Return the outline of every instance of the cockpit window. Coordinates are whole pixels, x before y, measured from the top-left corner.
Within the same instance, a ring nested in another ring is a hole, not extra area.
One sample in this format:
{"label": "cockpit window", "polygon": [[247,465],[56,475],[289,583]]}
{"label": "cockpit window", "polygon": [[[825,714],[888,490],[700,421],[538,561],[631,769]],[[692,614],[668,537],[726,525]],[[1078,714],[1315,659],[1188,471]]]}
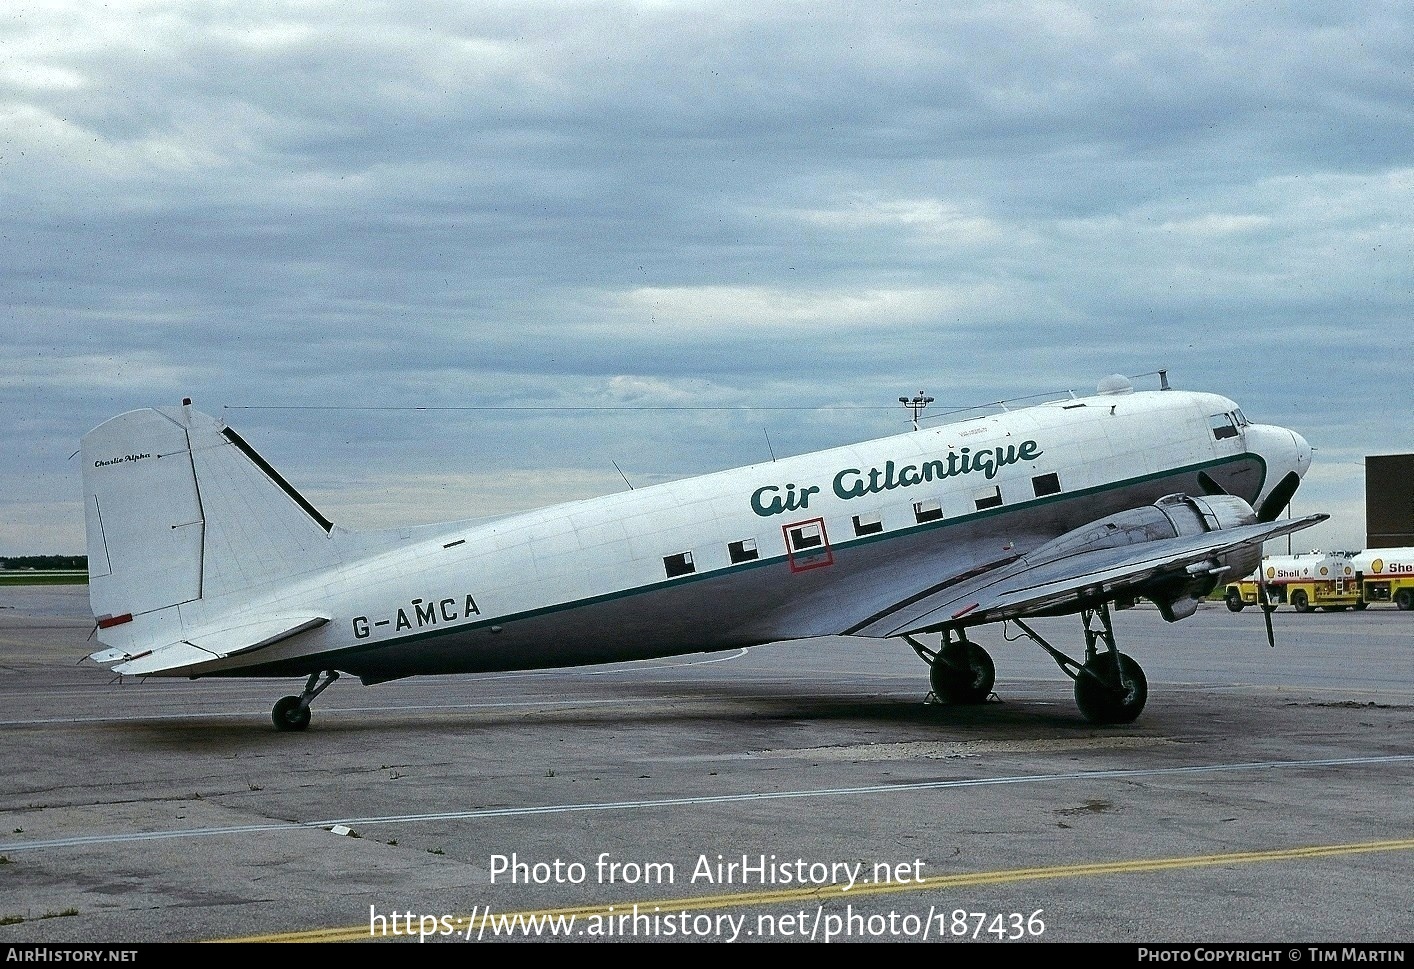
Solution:
{"label": "cockpit window", "polygon": [[1239,408],[1232,412],[1238,427],[1240,428],[1248,426],[1250,422]]}
{"label": "cockpit window", "polygon": [[1220,440],[1237,437],[1239,432],[1231,414],[1225,413],[1210,417],[1210,424],[1215,439]]}

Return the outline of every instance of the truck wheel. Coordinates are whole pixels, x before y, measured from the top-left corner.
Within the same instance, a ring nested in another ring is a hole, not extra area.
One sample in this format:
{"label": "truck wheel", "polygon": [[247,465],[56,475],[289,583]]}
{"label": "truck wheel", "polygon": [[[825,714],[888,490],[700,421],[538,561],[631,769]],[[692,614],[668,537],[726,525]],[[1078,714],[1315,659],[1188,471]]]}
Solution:
{"label": "truck wheel", "polygon": [[1407,611],[1414,607],[1414,590],[1408,589],[1402,589],[1395,595],[1395,602],[1398,609]]}
{"label": "truck wheel", "polygon": [[1226,604],[1228,609],[1233,612],[1241,612],[1246,605],[1239,590],[1233,589],[1227,592],[1225,598]]}
{"label": "truck wheel", "polygon": [[1298,590],[1292,593],[1290,597],[1290,601],[1295,611],[1299,613],[1311,612],[1311,607],[1307,596],[1304,591]]}

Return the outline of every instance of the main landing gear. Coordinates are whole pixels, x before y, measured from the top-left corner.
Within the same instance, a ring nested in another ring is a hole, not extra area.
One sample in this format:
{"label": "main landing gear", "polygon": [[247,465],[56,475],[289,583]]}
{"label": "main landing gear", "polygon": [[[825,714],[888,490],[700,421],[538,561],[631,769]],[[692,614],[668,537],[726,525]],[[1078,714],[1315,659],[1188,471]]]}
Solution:
{"label": "main landing gear", "polygon": [[[1103,604],[1097,609],[1084,609],[1081,613],[1086,639],[1085,662],[1077,662],[1053,647],[1021,620],[1011,619],[1025,634],[1043,648],[1073,681],[1077,706],[1088,720],[1097,724],[1127,724],[1137,719],[1147,701],[1147,680],[1139,663],[1116,649],[1108,604]],[[931,691],[928,701],[955,704],[980,704],[990,696],[995,682],[995,665],[985,649],[967,639],[965,629],[945,629],[939,649],[931,650],[911,635],[902,636],[928,665]]]}
{"label": "main landing gear", "polygon": [[287,696],[277,701],[272,710],[272,722],[278,731],[298,731],[306,729],[311,719],[310,702],[340,676],[339,672],[331,670],[321,673],[311,674],[302,693],[297,696]]}
{"label": "main landing gear", "polygon": [[[1020,619],[1010,620],[1050,655],[1075,684],[1075,700],[1082,714],[1090,721],[1099,724],[1123,724],[1132,722],[1139,716],[1147,699],[1147,681],[1140,665],[1130,657],[1119,652],[1115,645],[1108,604],[1103,604],[1097,609],[1084,609],[1081,614],[1086,640],[1085,662],[1081,664],[1055,649]],[[1103,651],[1097,649],[1097,643],[1104,643]]]}
{"label": "main landing gear", "polygon": [[938,650],[932,650],[908,634],[903,637],[930,668],[931,699],[952,704],[981,704],[990,696],[995,682],[995,669],[993,661],[985,649],[967,639],[965,630],[945,630],[943,643]]}

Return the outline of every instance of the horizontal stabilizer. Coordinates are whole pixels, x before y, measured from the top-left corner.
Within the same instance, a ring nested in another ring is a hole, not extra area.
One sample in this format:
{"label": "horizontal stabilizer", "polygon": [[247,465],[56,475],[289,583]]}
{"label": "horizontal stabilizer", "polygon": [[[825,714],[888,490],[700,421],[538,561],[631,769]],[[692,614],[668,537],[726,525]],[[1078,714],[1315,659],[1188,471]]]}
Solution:
{"label": "horizontal stabilizer", "polygon": [[328,622],[326,616],[273,619],[199,634],[143,652],[131,655],[119,649],[108,649],[93,653],[87,658],[99,664],[119,663],[112,667],[113,672],[126,675],[143,675],[162,673],[198,666],[233,655],[250,652],[270,646]]}

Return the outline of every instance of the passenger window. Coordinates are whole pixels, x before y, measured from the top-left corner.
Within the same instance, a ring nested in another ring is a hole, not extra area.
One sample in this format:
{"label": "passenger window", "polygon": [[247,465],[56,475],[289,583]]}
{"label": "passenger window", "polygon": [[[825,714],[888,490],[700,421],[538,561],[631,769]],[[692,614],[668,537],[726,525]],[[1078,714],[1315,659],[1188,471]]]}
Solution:
{"label": "passenger window", "polygon": [[730,560],[734,564],[759,559],[759,552],[755,538],[729,543],[728,547]]}
{"label": "passenger window", "polygon": [[992,486],[991,488],[973,493],[976,510],[982,510],[1001,506],[1003,502],[999,486]]}
{"label": "passenger window", "polygon": [[864,515],[854,516],[853,521],[855,536],[861,536],[880,533],[884,530],[880,514],[868,514]]}
{"label": "passenger window", "polygon": [[693,573],[695,569],[691,552],[687,551],[673,555],[665,556],[663,560],[667,577],[671,578]]}
{"label": "passenger window", "polygon": [[943,514],[940,500],[935,499],[915,503],[913,507],[917,523],[923,523],[943,519]]}
{"label": "passenger window", "polygon": [[1061,489],[1057,473],[1051,473],[1038,476],[1032,478],[1034,493],[1038,497],[1059,493]]}
{"label": "passenger window", "polygon": [[801,525],[790,527],[788,531],[791,551],[799,551],[817,547],[823,545],[823,539],[821,527],[818,522],[812,522]]}

